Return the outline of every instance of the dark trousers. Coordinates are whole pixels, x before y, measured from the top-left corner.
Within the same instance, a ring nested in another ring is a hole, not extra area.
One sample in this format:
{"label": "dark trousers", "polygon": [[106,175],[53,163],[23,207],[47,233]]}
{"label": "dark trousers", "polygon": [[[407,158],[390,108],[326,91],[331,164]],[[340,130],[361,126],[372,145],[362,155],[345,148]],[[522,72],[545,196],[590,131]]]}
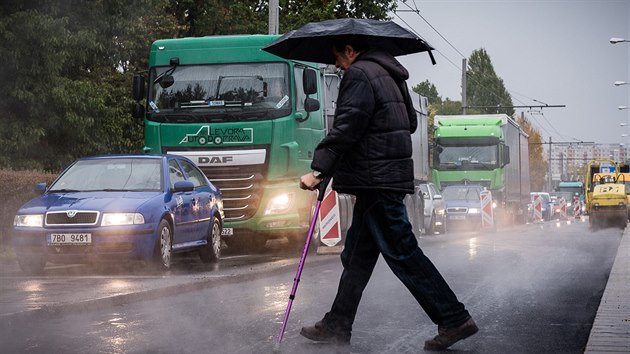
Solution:
{"label": "dark trousers", "polygon": [[352,224],[346,235],[345,247],[341,255],[341,259],[344,269],[340,280],[337,294],[331,309],[325,316],[323,322],[325,326],[333,330],[350,334],[362,294],[370,278],[380,253],[393,273],[401,280],[434,323],[441,327],[455,327],[461,325],[470,318],[469,313],[458,299],[434,265],[421,251],[412,230],[403,201],[405,194],[382,190],[356,195]]}

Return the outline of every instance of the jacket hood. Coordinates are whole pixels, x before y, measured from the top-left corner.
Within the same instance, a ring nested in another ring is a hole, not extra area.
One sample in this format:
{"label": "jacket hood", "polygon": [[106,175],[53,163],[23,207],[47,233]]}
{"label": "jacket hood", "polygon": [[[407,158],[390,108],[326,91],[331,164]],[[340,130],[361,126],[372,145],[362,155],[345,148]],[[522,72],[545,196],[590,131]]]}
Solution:
{"label": "jacket hood", "polygon": [[375,62],[382,66],[396,81],[406,81],[409,77],[409,73],[406,68],[391,55],[386,52],[375,50],[369,50],[360,55],[356,60],[365,60]]}

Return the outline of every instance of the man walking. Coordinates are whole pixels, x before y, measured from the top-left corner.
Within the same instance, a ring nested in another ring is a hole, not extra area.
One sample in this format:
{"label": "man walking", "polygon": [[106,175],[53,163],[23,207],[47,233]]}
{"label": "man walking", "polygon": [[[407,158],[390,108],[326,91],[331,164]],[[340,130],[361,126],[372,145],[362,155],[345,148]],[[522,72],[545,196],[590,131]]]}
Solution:
{"label": "man walking", "polygon": [[414,191],[411,135],[417,127],[417,118],[405,82],[409,75],[406,69],[389,53],[370,49],[367,43],[356,37],[339,37],[332,49],[337,67],[346,71],[340,85],[333,127],[316,149],[311,167],[314,171],[301,177],[300,186],[304,189],[314,189],[326,175],[333,177],[333,187],[336,191],[356,195],[352,223],[347,233],[341,260],[344,267],[337,293],[330,311],[313,326],[302,328],[300,335],[315,341],[349,345],[352,327],[360,300],[380,254],[394,273],[404,284],[438,328],[438,334],[425,342],[425,350],[443,350],[477,332],[478,328],[463,304],[458,299],[439,272],[418,246],[403,203],[405,195]]}

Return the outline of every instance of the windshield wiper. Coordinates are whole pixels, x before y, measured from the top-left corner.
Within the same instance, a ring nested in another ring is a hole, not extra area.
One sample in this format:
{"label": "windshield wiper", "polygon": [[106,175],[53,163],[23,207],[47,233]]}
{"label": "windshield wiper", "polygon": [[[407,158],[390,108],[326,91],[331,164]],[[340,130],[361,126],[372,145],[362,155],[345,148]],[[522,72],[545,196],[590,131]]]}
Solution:
{"label": "windshield wiper", "polygon": [[77,192],[81,192],[81,190],[71,189],[56,189],[54,190],[50,190],[47,192],[52,193],[64,193]]}

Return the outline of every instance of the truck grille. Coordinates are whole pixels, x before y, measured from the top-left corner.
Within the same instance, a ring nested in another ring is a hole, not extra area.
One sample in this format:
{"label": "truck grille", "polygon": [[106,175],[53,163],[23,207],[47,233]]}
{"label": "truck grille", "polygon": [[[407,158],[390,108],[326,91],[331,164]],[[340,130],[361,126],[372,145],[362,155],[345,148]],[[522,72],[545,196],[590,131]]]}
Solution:
{"label": "truck grille", "polygon": [[248,219],[253,217],[260,205],[260,198],[265,178],[264,173],[264,165],[249,165],[236,168],[232,167],[203,167],[201,168],[211,182],[221,190],[226,221],[239,221]]}
{"label": "truck grille", "polygon": [[60,211],[50,212],[46,213],[46,217],[45,224],[48,226],[75,226],[96,225],[98,220],[99,212],[97,211],[84,211],[68,210],[66,211]]}

